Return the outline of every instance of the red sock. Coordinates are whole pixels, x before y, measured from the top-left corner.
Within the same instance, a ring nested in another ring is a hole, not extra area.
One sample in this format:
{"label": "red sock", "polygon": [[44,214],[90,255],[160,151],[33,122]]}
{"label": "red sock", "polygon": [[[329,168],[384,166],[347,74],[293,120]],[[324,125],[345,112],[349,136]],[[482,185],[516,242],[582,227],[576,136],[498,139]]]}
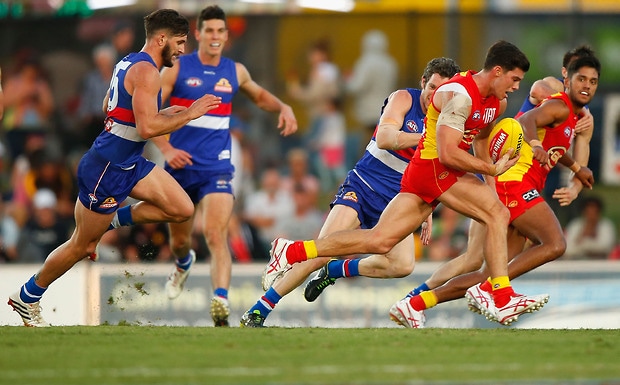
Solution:
{"label": "red sock", "polygon": [[485,280],[480,286],[481,290],[485,291],[489,293],[492,293],[492,286],[490,281],[489,280]]}
{"label": "red sock", "polygon": [[497,308],[500,308],[504,306],[510,301],[510,297],[514,295],[515,293],[512,287],[508,286],[503,288],[494,290],[493,291],[492,293],[495,304]]}
{"label": "red sock", "polygon": [[290,245],[286,251],[286,257],[290,265],[298,262],[302,262],[308,260],[307,256],[303,241],[296,241]]}
{"label": "red sock", "polygon": [[409,301],[412,307],[417,311],[427,310],[426,309],[426,305],[424,301],[420,295],[414,295]]}

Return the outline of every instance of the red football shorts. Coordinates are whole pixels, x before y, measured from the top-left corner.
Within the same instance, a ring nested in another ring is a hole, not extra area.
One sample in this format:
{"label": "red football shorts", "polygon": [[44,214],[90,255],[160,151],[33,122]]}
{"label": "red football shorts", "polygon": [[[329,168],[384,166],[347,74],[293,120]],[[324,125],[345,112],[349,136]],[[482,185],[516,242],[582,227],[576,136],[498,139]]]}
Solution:
{"label": "red football shorts", "polygon": [[496,190],[500,201],[510,210],[510,222],[512,222],[530,208],[541,202],[545,202],[537,189],[534,186],[528,178],[524,178],[523,181],[510,181],[502,182],[496,181]]}
{"label": "red football shorts", "polygon": [[407,167],[403,175],[401,182],[401,192],[414,194],[433,206],[438,205],[437,198],[441,195],[457,182],[458,177],[463,176],[465,172],[452,169],[447,167],[440,163],[438,158],[428,159],[414,158]]}

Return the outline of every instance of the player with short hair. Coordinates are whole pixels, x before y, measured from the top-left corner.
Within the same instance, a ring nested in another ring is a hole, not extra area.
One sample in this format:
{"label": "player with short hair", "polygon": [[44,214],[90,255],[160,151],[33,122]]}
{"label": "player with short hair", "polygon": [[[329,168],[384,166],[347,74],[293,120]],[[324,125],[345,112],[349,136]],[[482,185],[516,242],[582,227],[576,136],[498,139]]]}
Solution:
{"label": "player with short hair", "polygon": [[170,135],[169,140],[164,137],[152,138],[166,159],[165,168],[189,195],[196,209],[194,216],[186,221],[169,224],[171,249],[176,258],[176,265],[165,285],[167,296],[172,300],[180,295],[196,257],[190,246],[195,215],[201,215],[203,224],[203,234],[211,256],[211,280],[213,292],[210,311],[215,326],[228,326],[229,307],[228,294],[231,279],[232,259],[228,244],[228,224],[232,214],[234,201],[232,183],[234,168],[231,162],[231,137],[229,124],[232,108],[232,100],[237,92],[241,91],[260,108],[266,111],[279,113],[278,126],[283,136],[291,135],[297,131],[297,121],[291,108],[254,81],[244,65],[221,55],[228,40],[228,32],[225,13],[217,4],[203,9],[198,16],[194,36],[198,42],[198,50],[179,58],[175,65],[162,71],[162,96],[165,101],[170,97],[170,105],[188,106],[205,93],[217,95],[222,98],[222,105],[191,121]]}
{"label": "player with short hair", "polygon": [[[536,81],[532,86],[527,98],[523,103],[520,110],[515,117],[519,116],[533,108],[544,99],[555,93],[564,91],[564,80],[567,76],[567,69],[571,61],[583,57],[594,57],[594,51],[588,46],[582,45],[566,52],[563,58],[562,78],[548,77]],[[422,292],[436,288],[445,283],[450,279],[456,276],[477,270],[481,267],[482,260],[478,258],[468,258],[459,256],[444,263],[424,282],[410,292],[408,296],[416,295]],[[587,107],[582,109],[575,127],[576,139],[571,147],[577,162],[582,166],[587,166],[590,152],[589,144],[593,133],[593,121],[592,116]],[[577,197],[583,186],[579,178],[573,177],[569,185],[555,190],[552,195],[552,199],[557,199],[561,206],[567,206]],[[479,247],[480,240],[475,238],[480,232],[475,227],[479,225],[472,220],[468,237],[468,244],[474,247]],[[556,170],[552,169],[552,173]]]}
{"label": "player with short hair", "polygon": [[[461,70],[451,58],[440,57],[429,60],[420,79],[420,89],[407,88],[394,91],[384,102],[378,124],[364,154],[348,174],[331,204],[331,208],[319,235],[319,239],[340,230],[363,228],[372,228],[377,222],[381,213],[392,198],[398,193],[403,172],[413,155],[424,129],[424,120],[433,91]],[[340,260],[340,268],[344,267],[348,275],[364,275],[376,277],[399,277],[409,275],[413,269],[415,260],[413,234],[409,234],[385,255],[375,255],[362,259]],[[314,271],[325,265],[330,257],[313,259],[296,264],[270,287],[264,287],[268,291],[242,317],[240,326],[251,327],[262,327],[265,320],[282,297],[294,290]],[[426,243],[430,235],[430,226],[423,233],[423,238]]]}
{"label": "player with short hair", "polygon": [[159,69],[163,66],[171,66],[184,51],[189,25],[188,20],[173,9],[160,9],[144,17],[146,43],[140,52],[129,54],[117,64],[103,106],[107,113],[105,128],[79,163],[77,173],[79,191],[75,209],[76,228],[69,240],[50,253],[40,271],[30,278],[17,293],[10,295],[8,303],[21,317],[25,326],[38,327],[50,326],[41,315],[40,300],[50,284],[67,272],[74,264],[93,253],[100,238],[107,231],[120,203],[130,196],[141,201],[128,207],[120,219],[125,223],[180,222],[187,220],[193,214],[193,205],[188,196],[169,174],[141,156],[147,139],[172,132],[190,121],[219,106],[221,97],[206,94],[187,107],[175,106],[160,111],[161,94]]}
{"label": "player with short hair", "polygon": [[[520,116],[518,120],[524,128],[525,142],[518,163],[503,174],[494,178],[495,188],[503,204],[509,209],[511,217],[508,232],[508,255],[511,260],[508,265],[509,278],[513,279],[564,254],[566,243],[562,228],[553,211],[540,194],[549,171],[559,162],[569,167],[586,187],[592,188],[592,172],[571,158],[568,152],[575,135],[575,127],[584,106],[591,102],[598,86],[600,71],[600,63],[596,57],[590,56],[574,60],[569,66],[565,81],[566,91],[552,95],[535,108]],[[466,296],[472,310],[480,313],[490,319],[506,325],[515,321],[518,316],[502,317],[495,308],[490,279],[485,281],[488,276],[487,270],[484,266],[479,271],[461,275],[451,279],[438,288],[403,299],[394,304],[390,313],[397,322],[406,327],[423,327],[420,323],[408,322],[409,318],[403,320],[394,314],[406,314],[412,318],[424,318],[423,311],[437,304]],[[466,253],[458,257],[476,261],[482,265],[481,244],[483,233],[481,225],[476,223],[472,228],[474,235]],[[430,307],[423,298],[429,296],[434,297]],[[527,238],[534,244],[523,250]]]}
{"label": "player with short hair", "polygon": [[[486,140],[496,119],[504,112],[507,104],[507,94],[517,89],[530,65],[524,53],[508,41],[498,41],[488,49],[482,70],[461,73],[439,87],[433,95],[425,120],[426,130],[411,161],[404,172],[400,191],[384,210],[377,224],[371,229],[361,229],[337,232],[320,239],[305,241],[291,241],[279,238],[273,241],[270,260],[263,273],[263,286],[268,286],[292,264],[317,257],[335,257],[360,253],[384,254],[419,227],[440,202],[452,209],[485,224],[484,256],[493,282],[493,296],[498,308],[498,318],[515,315],[541,307],[548,300],[548,295],[526,296],[515,293],[508,278],[507,265],[507,244],[506,235],[510,214],[492,189],[473,173],[495,176],[502,174],[518,161],[518,157],[510,158],[513,151],[507,153],[495,163],[491,162],[486,146]],[[468,153],[473,145],[477,156]],[[428,307],[434,299],[427,295]],[[522,308],[514,307],[518,303],[525,303]]]}

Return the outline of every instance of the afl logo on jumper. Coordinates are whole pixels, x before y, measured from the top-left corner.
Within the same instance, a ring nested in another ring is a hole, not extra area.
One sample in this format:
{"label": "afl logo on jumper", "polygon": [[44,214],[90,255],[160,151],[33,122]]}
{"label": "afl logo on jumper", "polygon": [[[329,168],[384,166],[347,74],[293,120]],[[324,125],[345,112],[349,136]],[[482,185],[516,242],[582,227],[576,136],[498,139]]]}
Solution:
{"label": "afl logo on jumper", "polygon": [[202,80],[196,77],[190,77],[192,78],[188,78],[185,82],[187,86],[192,87],[198,87],[202,85]]}
{"label": "afl logo on jumper", "polygon": [[448,171],[446,171],[442,172],[438,177],[441,181],[442,180],[448,177],[449,173]]}
{"label": "afl logo on jumper", "polygon": [[406,122],[406,126],[411,132],[418,133],[419,131],[418,127],[415,121],[411,120],[409,120]]}
{"label": "afl logo on jumper", "polygon": [[472,120],[475,121],[476,121],[480,120],[481,116],[480,111],[475,111],[472,115]]}
{"label": "afl logo on jumper", "polygon": [[222,78],[215,84],[214,89],[215,91],[227,93],[232,93],[233,90],[231,85],[229,81],[225,78]]}

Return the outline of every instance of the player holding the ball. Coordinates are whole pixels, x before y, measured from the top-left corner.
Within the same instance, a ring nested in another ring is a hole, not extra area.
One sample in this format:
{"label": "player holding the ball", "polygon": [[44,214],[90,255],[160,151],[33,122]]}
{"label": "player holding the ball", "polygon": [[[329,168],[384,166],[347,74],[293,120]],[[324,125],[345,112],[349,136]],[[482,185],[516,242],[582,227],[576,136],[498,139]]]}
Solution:
{"label": "player holding the ball", "polygon": [[[519,117],[518,121],[522,124],[525,140],[518,163],[503,174],[494,178],[495,187],[501,201],[510,210],[510,225],[508,229],[508,254],[511,260],[508,266],[509,278],[513,279],[564,254],[566,244],[562,229],[552,209],[540,195],[549,171],[559,162],[570,168],[584,186],[591,188],[593,182],[592,173],[587,167],[578,165],[567,153],[575,134],[575,127],[584,106],[590,103],[597,89],[600,72],[600,64],[596,56],[579,58],[570,64],[565,82],[565,92],[557,93],[544,100],[540,105]],[[437,298],[438,303],[460,298],[465,294],[472,310],[485,315],[489,319],[508,325],[516,320],[516,316],[506,319],[498,317],[491,291],[491,282],[487,279],[489,275],[485,266],[474,272],[460,275],[449,280],[445,278],[449,269],[445,263],[434,275],[441,276],[446,283],[428,292]],[[450,262],[462,266],[481,266],[483,261],[482,249],[483,227],[475,221],[470,229],[468,251]],[[421,293],[397,302],[396,306],[411,305],[416,312],[422,312],[429,307],[417,306]],[[533,242],[533,246],[524,249],[526,238]],[[489,153],[494,150],[491,142]],[[402,325],[412,327],[409,323]]]}
{"label": "player holding the ball", "polygon": [[[506,110],[507,94],[517,90],[530,65],[526,55],[510,42],[498,41],[489,48],[482,71],[469,71],[458,74],[435,90],[426,117],[426,131],[420,141],[414,157],[404,172],[400,193],[390,202],[373,228],[337,232],[319,240],[297,241],[278,239],[272,241],[271,258],[263,273],[264,283],[272,282],[293,264],[318,257],[336,257],[367,253],[386,254],[399,242],[418,228],[440,202],[452,209],[484,224],[484,254],[493,282],[493,295],[500,318],[528,311],[542,306],[547,299],[547,295],[527,296],[518,294],[512,289],[507,269],[507,242],[506,235],[510,214],[490,187],[473,174],[478,173],[491,176],[500,175],[515,164],[519,157],[509,159],[509,153],[495,163],[490,162],[489,156],[479,158],[469,153],[476,136],[482,132],[489,133],[493,122]],[[390,314],[403,324],[411,319],[410,306],[402,308],[394,308]],[[429,308],[438,300],[430,293],[421,298]],[[486,151],[484,142],[477,141],[476,152]]]}

